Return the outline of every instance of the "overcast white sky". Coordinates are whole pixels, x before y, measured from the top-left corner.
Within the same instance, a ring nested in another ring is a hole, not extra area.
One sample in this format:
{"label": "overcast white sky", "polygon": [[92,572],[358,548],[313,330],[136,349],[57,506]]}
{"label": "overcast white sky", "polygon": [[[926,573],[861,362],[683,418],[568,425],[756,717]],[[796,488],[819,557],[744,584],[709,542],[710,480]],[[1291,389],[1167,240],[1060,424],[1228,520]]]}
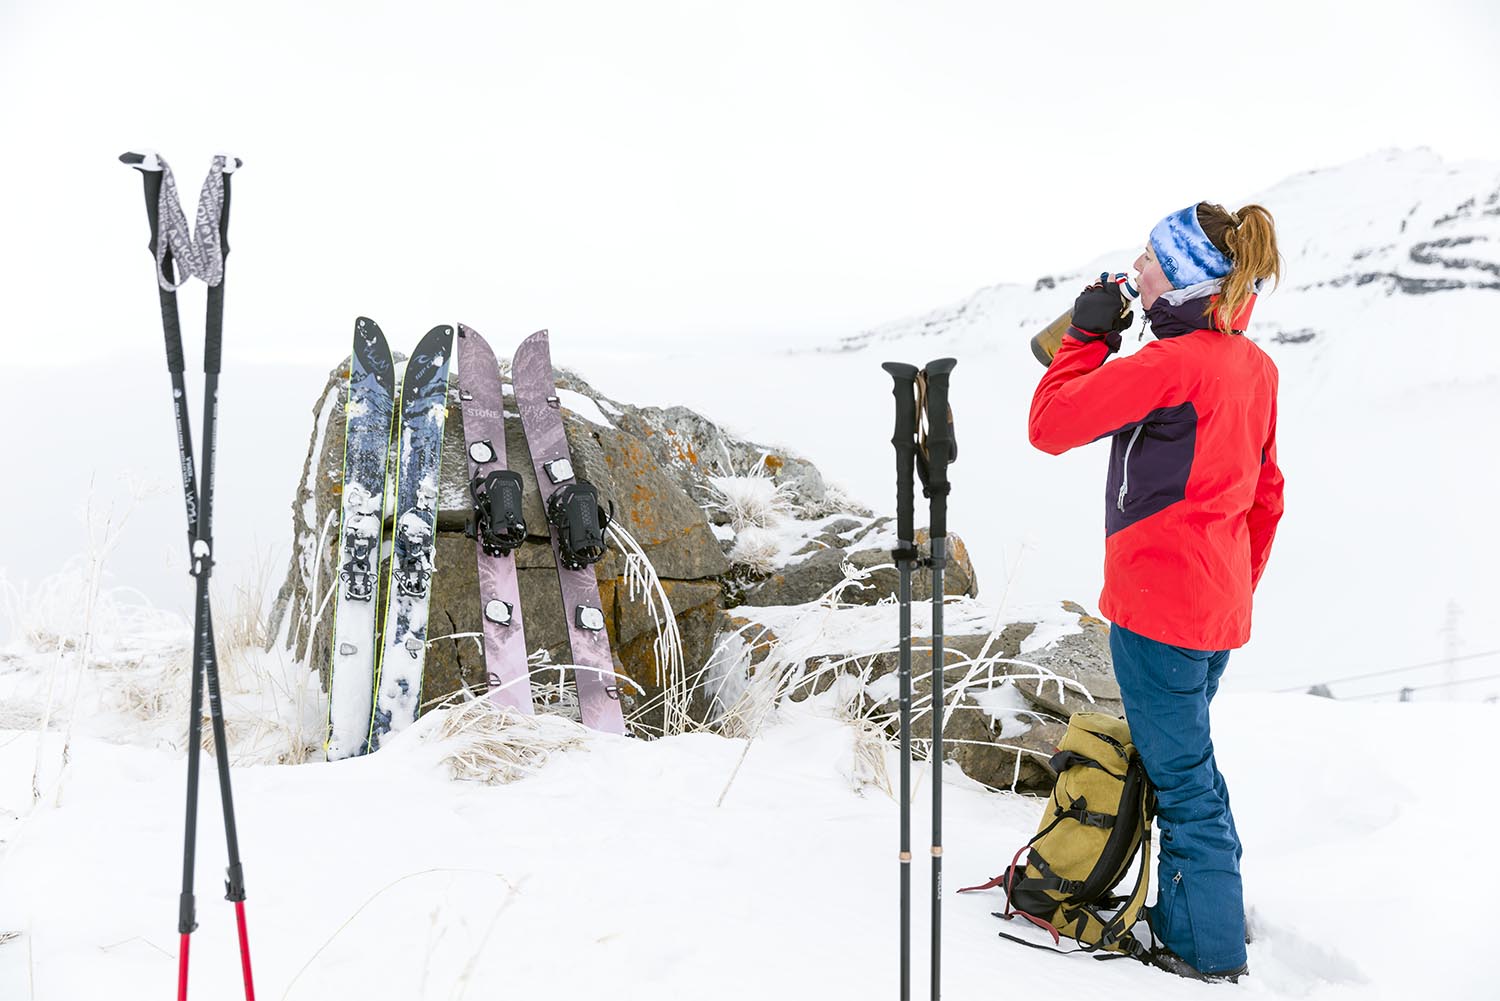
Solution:
{"label": "overcast white sky", "polygon": [[[138,178],[113,160],[130,145],[160,149],[192,199],[213,151],[229,148],[247,161],[235,183],[226,359],[259,357],[327,362],[345,350],[355,314],[376,316],[398,344],[455,317],[505,338],[543,326],[584,338],[823,337],[934,307],[996,281],[1030,281],[1140,240],[1158,216],[1200,198],[1236,203],[1291,174],[1393,147],[1430,146],[1446,157],[1500,159],[1500,4],[1146,3],[843,2],[351,3],[127,4],[0,2],[0,321],[8,339],[39,328],[63,331],[50,358],[159,350]],[[185,303],[190,331],[201,314]]]}

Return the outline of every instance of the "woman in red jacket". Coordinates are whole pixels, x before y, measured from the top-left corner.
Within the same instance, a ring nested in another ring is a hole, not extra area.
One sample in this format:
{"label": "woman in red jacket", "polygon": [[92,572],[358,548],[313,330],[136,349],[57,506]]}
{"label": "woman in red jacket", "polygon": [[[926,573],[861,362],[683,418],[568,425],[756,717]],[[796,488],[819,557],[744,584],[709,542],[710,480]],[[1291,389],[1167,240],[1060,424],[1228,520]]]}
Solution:
{"label": "woman in red jacket", "polygon": [[1265,568],[1282,505],[1282,476],[1276,461],[1277,370],[1267,355],[1244,335],[1261,284],[1281,274],[1272,215],[1257,204],[1233,212],[1200,202],[1160,221],[1136,265],[1142,304],[1156,340],[1105,365],[1121,344],[1120,293],[1113,283],[1092,284],[1076,300],[1071,326],[1033,397],[1029,423],[1030,441],[1052,455],[1107,437],[1113,439],[1106,492],[1105,582],[1099,609],[1111,622],[1111,650],[1132,735],[1158,794],[1160,892],[1147,917],[1158,940],[1157,964],[1179,974],[1233,980],[1246,971],[1244,914],[1239,865],[1241,850],[1224,781],[1215,764],[1207,711],[1231,651],[1250,636],[1252,594]]}

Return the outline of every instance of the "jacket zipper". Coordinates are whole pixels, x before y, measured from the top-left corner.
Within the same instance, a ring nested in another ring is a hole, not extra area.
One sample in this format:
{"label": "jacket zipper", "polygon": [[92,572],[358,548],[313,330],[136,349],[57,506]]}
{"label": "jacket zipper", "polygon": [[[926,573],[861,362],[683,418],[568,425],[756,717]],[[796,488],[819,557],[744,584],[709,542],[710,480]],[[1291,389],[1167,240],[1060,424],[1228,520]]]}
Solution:
{"label": "jacket zipper", "polygon": [[1118,494],[1117,509],[1123,513],[1128,487],[1128,465],[1130,454],[1145,425],[1139,425],[1135,430],[1130,438],[1122,464],[1122,483]]}

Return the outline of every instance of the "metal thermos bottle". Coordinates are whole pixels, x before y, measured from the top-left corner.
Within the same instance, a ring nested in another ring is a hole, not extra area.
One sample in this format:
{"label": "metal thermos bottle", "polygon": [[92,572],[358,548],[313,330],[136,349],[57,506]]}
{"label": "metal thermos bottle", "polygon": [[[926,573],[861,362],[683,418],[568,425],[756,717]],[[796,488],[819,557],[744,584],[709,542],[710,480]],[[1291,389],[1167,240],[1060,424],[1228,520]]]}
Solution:
{"label": "metal thermos bottle", "polygon": [[[1072,312],[1070,308],[1032,338],[1030,343],[1034,355],[1041,364],[1048,366],[1060,347],[1063,337],[1071,324]],[[1119,286],[1122,300],[1122,316],[1128,315],[1132,310],[1140,294],[1127,273],[1101,273],[1099,281],[1104,282],[1113,282]]]}

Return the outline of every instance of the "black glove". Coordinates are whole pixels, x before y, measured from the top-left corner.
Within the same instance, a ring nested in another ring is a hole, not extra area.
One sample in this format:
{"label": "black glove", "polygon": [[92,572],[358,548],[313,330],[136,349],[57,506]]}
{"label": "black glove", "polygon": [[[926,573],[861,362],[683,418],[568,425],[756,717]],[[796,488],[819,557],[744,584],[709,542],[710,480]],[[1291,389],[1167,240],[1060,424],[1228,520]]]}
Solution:
{"label": "black glove", "polygon": [[1120,349],[1122,332],[1130,327],[1133,318],[1129,314],[1121,315],[1124,305],[1119,288],[1113,281],[1102,280],[1087,287],[1075,301],[1071,319],[1072,334],[1082,340],[1091,341],[1104,340],[1112,353]]}

